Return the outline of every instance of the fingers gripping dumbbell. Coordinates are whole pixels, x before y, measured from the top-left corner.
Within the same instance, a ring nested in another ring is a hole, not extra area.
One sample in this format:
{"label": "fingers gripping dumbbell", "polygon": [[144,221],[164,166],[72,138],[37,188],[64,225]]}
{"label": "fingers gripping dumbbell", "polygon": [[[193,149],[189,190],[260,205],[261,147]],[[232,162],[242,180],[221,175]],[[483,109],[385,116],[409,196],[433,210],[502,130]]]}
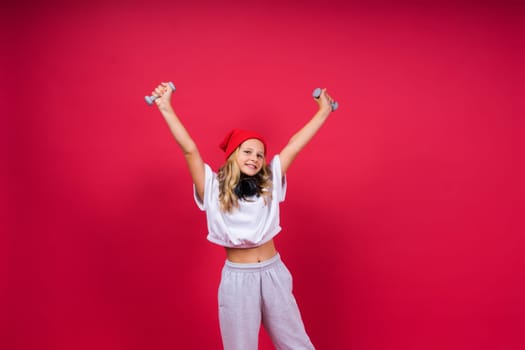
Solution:
{"label": "fingers gripping dumbbell", "polygon": [[[313,94],[312,94],[314,98],[318,99],[320,96],[322,91],[321,88],[316,88],[315,90],[314,88]],[[334,111],[338,109],[338,102],[334,101],[330,103],[332,104],[331,105],[332,111]]]}
{"label": "fingers gripping dumbbell", "polygon": [[[145,96],[144,98],[146,102],[148,105],[152,105],[155,100],[161,96],[156,96],[152,95],[150,96]],[[168,82],[168,84],[173,91],[176,89],[173,83],[172,82]]]}

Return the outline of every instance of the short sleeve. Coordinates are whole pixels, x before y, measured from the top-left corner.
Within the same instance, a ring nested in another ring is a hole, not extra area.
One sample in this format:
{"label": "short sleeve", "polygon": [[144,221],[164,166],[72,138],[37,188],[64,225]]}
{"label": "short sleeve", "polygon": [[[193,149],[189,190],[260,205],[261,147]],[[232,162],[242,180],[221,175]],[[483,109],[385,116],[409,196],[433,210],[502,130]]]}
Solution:
{"label": "short sleeve", "polygon": [[194,199],[198,207],[201,211],[205,211],[208,207],[208,204],[210,200],[212,195],[213,185],[214,174],[210,167],[205,163],[205,180],[204,193],[204,197],[201,202],[198,196],[195,185],[193,185]]}
{"label": "short sleeve", "polygon": [[287,185],[286,182],[286,176],[282,176],[281,164],[280,160],[279,155],[275,155],[271,162],[272,179],[273,185],[273,191],[272,196],[280,202],[284,201],[285,199]]}

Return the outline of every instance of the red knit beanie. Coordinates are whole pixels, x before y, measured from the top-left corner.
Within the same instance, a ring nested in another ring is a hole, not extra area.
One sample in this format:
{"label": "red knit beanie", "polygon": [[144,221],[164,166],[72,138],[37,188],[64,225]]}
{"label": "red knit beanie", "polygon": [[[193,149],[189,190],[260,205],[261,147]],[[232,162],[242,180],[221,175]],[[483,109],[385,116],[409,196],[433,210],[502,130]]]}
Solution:
{"label": "red knit beanie", "polygon": [[263,137],[255,132],[244,130],[234,129],[228,133],[225,138],[222,142],[219,147],[224,151],[227,159],[232,154],[234,150],[238,147],[245,141],[249,139],[256,139],[262,142],[264,146],[265,154],[267,149],[266,143]]}

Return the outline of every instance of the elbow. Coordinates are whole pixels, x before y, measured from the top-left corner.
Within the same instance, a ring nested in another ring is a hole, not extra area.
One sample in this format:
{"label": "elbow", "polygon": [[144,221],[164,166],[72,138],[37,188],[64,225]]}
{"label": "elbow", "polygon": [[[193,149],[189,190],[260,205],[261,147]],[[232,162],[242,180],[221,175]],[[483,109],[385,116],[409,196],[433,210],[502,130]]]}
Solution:
{"label": "elbow", "polygon": [[193,142],[190,143],[181,147],[183,152],[185,156],[191,156],[197,154],[198,154],[198,149],[195,143]]}

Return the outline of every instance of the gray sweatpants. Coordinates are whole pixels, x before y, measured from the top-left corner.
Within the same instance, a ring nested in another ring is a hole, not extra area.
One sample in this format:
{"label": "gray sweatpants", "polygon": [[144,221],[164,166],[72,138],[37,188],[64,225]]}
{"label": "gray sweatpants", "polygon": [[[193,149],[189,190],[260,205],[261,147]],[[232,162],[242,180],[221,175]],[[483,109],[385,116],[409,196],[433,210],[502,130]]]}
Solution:
{"label": "gray sweatpants", "polygon": [[260,263],[241,264],[231,262],[227,260],[222,271],[222,277],[218,292],[220,329],[225,350],[256,350],[258,346],[258,338],[261,322],[278,350],[288,349],[293,350],[314,349],[304,327],[296,301],[292,293],[292,276],[278,255]]}

